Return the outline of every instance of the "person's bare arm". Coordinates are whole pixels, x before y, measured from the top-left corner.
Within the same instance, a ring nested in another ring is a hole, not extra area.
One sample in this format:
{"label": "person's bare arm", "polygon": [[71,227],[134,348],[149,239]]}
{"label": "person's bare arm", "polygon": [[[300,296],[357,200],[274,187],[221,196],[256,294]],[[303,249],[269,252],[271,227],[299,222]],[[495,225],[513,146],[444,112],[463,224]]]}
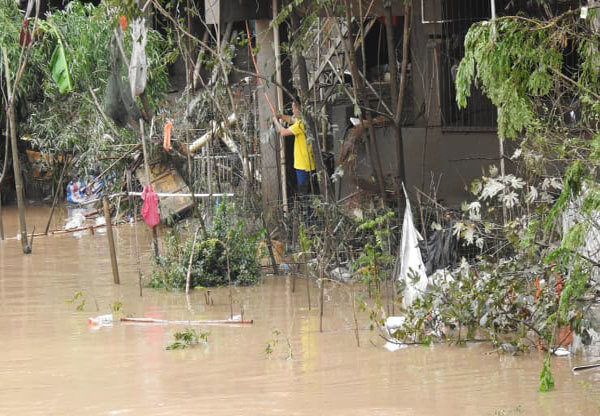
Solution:
{"label": "person's bare arm", "polygon": [[279,121],[276,117],[273,117],[273,121],[275,125],[275,127],[278,133],[283,136],[292,136],[295,134],[288,128],[286,128],[281,125]]}

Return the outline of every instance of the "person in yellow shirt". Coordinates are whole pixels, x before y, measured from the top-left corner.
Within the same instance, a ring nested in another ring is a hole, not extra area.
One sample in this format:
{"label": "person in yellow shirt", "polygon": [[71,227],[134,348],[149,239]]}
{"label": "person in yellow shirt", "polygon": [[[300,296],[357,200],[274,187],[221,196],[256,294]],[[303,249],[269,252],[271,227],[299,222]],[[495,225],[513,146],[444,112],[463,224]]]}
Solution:
{"label": "person in yellow shirt", "polygon": [[[294,136],[294,168],[296,172],[297,182],[299,193],[304,194],[308,194],[311,188],[310,182],[312,173],[315,171],[315,165],[312,144],[307,143],[304,124],[300,117],[299,101],[295,98],[292,103],[292,108],[293,116],[285,115],[279,115],[279,117],[272,117],[277,131],[281,136]],[[292,124],[287,128],[283,127],[278,120],[285,121]]]}

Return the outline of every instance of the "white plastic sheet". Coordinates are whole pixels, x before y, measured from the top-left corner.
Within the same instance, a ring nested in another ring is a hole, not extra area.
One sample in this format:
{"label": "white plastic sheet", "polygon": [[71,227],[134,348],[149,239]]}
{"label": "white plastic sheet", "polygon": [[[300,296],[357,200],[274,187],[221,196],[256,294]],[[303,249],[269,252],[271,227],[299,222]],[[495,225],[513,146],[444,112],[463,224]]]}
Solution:
{"label": "white plastic sheet", "polygon": [[143,18],[138,18],[133,21],[131,25],[132,45],[132,51],[129,69],[129,77],[132,95],[134,97],[141,95],[145,91],[147,80],[147,61],[145,49],[147,42],[147,29]]}
{"label": "white plastic sheet", "polygon": [[[400,248],[401,252],[401,265],[398,280],[406,282],[406,287],[403,294],[403,306],[406,308],[410,307],[416,299],[421,298],[427,286],[428,282],[425,268],[418,243],[422,238],[414,226],[410,203],[406,190],[403,186],[406,201],[406,205],[402,229],[402,235]],[[416,278],[416,282],[412,281]]]}

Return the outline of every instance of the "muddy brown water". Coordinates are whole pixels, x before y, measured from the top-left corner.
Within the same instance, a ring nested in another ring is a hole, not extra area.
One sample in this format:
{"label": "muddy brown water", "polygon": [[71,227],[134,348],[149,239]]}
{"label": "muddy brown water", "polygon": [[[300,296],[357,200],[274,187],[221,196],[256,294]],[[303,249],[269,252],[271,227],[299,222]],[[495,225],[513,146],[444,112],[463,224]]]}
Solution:
{"label": "muddy brown water", "polygon": [[[590,358],[553,358],[556,389],[549,393],[538,393],[537,386],[542,357],[535,353],[522,357],[490,355],[491,345],[413,347],[389,353],[375,333],[368,331],[368,317],[359,314],[361,348],[356,347],[348,292],[344,288],[328,289],[323,333],[319,333],[317,288],[312,286],[313,309],[308,311],[303,280],[298,280],[296,293],[291,292],[291,277],[267,277],[262,285],[234,290],[235,314],[243,306],[245,318],[254,319],[254,325],[242,327],[212,326],[195,329],[210,332],[208,344],[186,350],[165,351],[174,334],[187,326],[139,325],[119,323],[97,329],[90,328],[86,318],[110,312],[111,303],[122,302],[122,315],[168,319],[225,319],[229,317],[228,290],[213,290],[214,305],[206,306],[203,292],[195,290],[188,298],[183,294],[145,288],[142,298],[138,293],[133,224],[116,228],[121,285],[113,285],[106,237],[103,233],[36,237],[32,256],[21,255],[19,240],[0,241],[0,415],[185,415],[190,414],[239,415],[600,415],[600,371],[574,375],[570,369]],[[149,233],[142,224],[137,225],[143,272],[150,271]],[[29,228],[44,229],[48,211],[45,206],[28,209]],[[11,207],[4,209],[4,226],[8,238],[17,234],[16,211]],[[65,302],[81,290],[86,303],[82,312],[76,310],[76,305]],[[269,341],[274,345],[270,356],[265,351]],[[57,224],[65,217],[61,211]]]}

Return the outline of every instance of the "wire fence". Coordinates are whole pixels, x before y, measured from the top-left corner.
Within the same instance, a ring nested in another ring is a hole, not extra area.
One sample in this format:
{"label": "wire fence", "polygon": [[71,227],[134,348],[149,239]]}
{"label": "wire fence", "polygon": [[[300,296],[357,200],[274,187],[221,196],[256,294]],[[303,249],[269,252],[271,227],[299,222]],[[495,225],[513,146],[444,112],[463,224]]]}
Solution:
{"label": "wire fence", "polygon": [[475,0],[447,0],[442,2],[442,34],[440,42],[440,100],[442,116],[442,125],[447,128],[486,128],[495,129],[497,125],[497,111],[495,107],[479,88],[472,87],[471,95],[467,100],[467,107],[459,110],[455,100],[456,94],[455,83],[458,66],[465,53],[464,45],[465,37],[470,27],[477,22],[490,19],[491,15],[490,2]]}

